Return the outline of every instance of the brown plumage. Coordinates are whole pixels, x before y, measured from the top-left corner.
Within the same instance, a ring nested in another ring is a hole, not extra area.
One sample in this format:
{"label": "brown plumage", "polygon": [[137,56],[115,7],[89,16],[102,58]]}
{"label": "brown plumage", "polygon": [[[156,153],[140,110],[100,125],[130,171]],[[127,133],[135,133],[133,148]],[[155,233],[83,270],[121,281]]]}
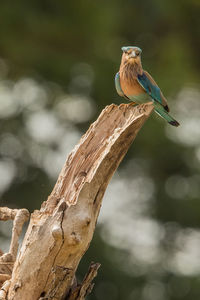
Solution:
{"label": "brown plumage", "polygon": [[123,53],[120,66],[120,70],[116,73],[115,78],[115,86],[118,94],[123,97],[127,98],[135,104],[143,103],[151,99],[153,103],[155,112],[161,117],[166,120],[169,124],[177,127],[179,124],[169,113],[169,108],[166,99],[155,81],[148,72],[143,70],[141,60],[141,54],[142,50],[138,47],[132,46],[123,46],[122,49]]}
{"label": "brown plumage", "polygon": [[[134,57],[131,56],[132,49],[124,53],[123,51],[119,72],[120,76],[120,82],[121,88],[125,96],[129,97],[130,96],[136,96],[144,94],[144,95],[147,94],[145,90],[139,83],[137,77],[138,75],[142,75],[144,73],[154,85],[158,86],[154,79],[152,77],[148,72],[143,70],[140,55],[137,55]],[[162,92],[160,91],[163,106],[167,112],[169,112],[169,108],[167,102],[167,101]]]}

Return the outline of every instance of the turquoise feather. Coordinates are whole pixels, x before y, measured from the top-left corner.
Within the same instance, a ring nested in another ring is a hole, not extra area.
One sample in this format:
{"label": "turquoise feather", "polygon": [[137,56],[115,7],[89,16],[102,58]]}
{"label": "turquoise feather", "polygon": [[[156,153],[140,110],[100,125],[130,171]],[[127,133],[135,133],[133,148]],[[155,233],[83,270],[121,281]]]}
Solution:
{"label": "turquoise feather", "polygon": [[169,123],[174,126],[179,126],[179,123],[167,112],[165,108],[162,104],[161,92],[159,87],[153,84],[146,75],[144,72],[142,75],[138,75],[138,80],[139,84],[143,87],[148,95],[153,99],[153,103],[155,108],[156,113],[166,120]]}
{"label": "turquoise feather", "polygon": [[120,77],[119,73],[120,72],[116,73],[115,78],[115,86],[116,90],[119,95],[120,96],[124,96],[124,94],[121,88],[120,81]]}
{"label": "turquoise feather", "polygon": [[153,84],[145,74],[144,72],[142,75],[139,75],[139,73],[137,78],[140,85],[144,88],[146,92],[150,97],[156,101],[157,101],[162,104],[161,92],[159,87]]}
{"label": "turquoise feather", "polygon": [[155,108],[155,112],[160,116],[163,118],[170,124],[177,127],[178,125],[179,127],[179,123],[167,112],[161,104],[156,101],[153,101],[154,106]]}

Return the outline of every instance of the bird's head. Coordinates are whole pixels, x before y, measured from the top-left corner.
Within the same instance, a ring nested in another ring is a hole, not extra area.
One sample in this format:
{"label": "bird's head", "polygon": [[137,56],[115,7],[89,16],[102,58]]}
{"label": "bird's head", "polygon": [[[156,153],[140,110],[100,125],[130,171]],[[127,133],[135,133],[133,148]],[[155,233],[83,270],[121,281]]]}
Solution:
{"label": "bird's head", "polygon": [[125,46],[121,48],[123,52],[122,59],[125,62],[129,62],[127,63],[133,64],[135,63],[140,64],[141,62],[141,55],[142,51],[139,47],[131,46]]}

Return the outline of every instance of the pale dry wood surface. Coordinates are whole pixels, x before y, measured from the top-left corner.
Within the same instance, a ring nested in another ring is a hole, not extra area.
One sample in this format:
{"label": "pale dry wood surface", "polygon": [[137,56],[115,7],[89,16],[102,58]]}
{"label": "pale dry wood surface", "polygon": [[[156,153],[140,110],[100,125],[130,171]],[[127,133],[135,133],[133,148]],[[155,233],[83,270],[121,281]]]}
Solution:
{"label": "pale dry wood surface", "polygon": [[111,105],[106,107],[81,139],[79,143],[69,155],[65,163],[52,192],[47,201],[43,203],[41,209],[33,212],[30,221],[21,249],[15,263],[8,289],[8,294],[3,298],[10,300],[62,299],[75,300],[83,300],[93,287],[92,281],[95,276],[100,265],[92,263],[82,283],[78,285],[75,275],[79,262],[89,246],[94,232],[103,196],[110,179],[120,163],[140,129],[153,110],[153,103],[146,103],[135,107],[131,104]]}

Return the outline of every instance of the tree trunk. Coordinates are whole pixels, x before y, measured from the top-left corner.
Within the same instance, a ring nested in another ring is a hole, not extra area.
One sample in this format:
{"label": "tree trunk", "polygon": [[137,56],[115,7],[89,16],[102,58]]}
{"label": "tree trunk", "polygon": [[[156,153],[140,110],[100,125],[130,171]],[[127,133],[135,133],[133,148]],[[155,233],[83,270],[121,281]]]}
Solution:
{"label": "tree trunk", "polygon": [[135,107],[131,104],[111,105],[106,107],[97,119],[83,136],[79,143],[69,155],[65,163],[54,188],[47,201],[43,203],[41,209],[33,212],[30,221],[21,249],[14,265],[7,297],[8,300],[68,299],[83,299],[91,291],[92,285],[91,281],[96,274],[99,264],[91,264],[90,268],[82,283],[77,285],[75,275],[79,262],[88,248],[93,236],[103,196],[110,179],[120,163],[140,129],[153,110],[153,106],[150,102]]}

